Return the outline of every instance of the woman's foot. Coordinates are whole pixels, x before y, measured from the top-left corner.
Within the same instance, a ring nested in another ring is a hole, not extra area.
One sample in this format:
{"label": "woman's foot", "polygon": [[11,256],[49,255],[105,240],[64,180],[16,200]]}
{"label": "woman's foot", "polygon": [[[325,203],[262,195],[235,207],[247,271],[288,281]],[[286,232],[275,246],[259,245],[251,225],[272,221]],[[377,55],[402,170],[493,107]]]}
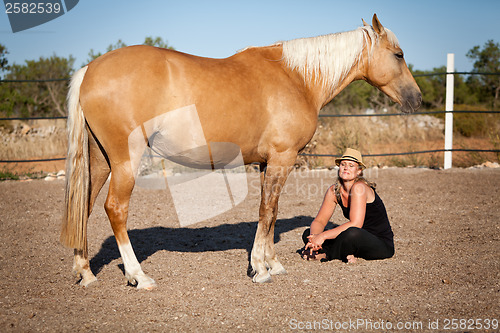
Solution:
{"label": "woman's foot", "polygon": [[302,259],[307,260],[317,260],[326,259],[326,254],[324,253],[318,253],[317,251],[313,251],[310,249],[302,249],[301,255]]}
{"label": "woman's foot", "polygon": [[348,263],[353,264],[355,264],[357,262],[357,258],[353,255],[348,255],[346,258]]}

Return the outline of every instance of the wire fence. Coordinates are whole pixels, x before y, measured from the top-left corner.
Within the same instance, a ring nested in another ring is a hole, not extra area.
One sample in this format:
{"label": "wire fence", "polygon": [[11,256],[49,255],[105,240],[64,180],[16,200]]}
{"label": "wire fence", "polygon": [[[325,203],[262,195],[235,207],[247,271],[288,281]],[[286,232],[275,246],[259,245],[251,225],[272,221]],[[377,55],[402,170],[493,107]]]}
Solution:
{"label": "wire fence", "polygon": [[[474,149],[437,149],[433,150],[427,150],[407,152],[395,153],[368,154],[362,154],[364,158],[367,157],[377,157],[398,156],[409,155],[429,153],[448,152],[446,151],[459,152],[500,152],[500,150],[475,149]],[[316,157],[340,157],[343,155],[323,154],[313,154],[303,153],[299,156]]]}
{"label": "wire fence", "polygon": [[[373,117],[396,116],[408,116],[417,115],[440,114],[444,114],[448,113],[457,114],[464,113],[487,114],[500,114],[500,111],[485,111],[481,110],[477,111],[471,110],[455,110],[453,111],[430,111],[414,112],[409,114],[399,113],[385,113],[357,114],[320,114],[319,117],[321,118],[336,117]],[[54,116],[52,117],[6,117],[0,118],[0,121],[17,120],[23,120],[27,121],[32,120],[46,120],[67,119],[67,116]]]}
{"label": "wire fence", "polygon": [[[320,114],[319,118],[350,117],[375,117],[398,116],[426,115],[439,114],[457,114],[464,113],[487,114],[500,114],[500,111],[494,110],[488,111],[454,110],[452,111],[432,111],[414,112],[410,114],[398,113],[381,113],[359,114]],[[440,149],[393,153],[371,154],[363,154],[364,157],[375,157],[398,156],[445,152],[478,152],[500,153],[500,149],[454,149]],[[500,72],[441,72],[417,74],[412,75],[415,77],[420,77],[444,75],[452,74],[457,75],[500,75]],[[67,158],[45,158],[43,159],[30,159],[8,160],[0,160],[0,163],[22,163],[60,161]],[[66,119],[68,117],[60,116],[53,117],[6,117],[0,118],[0,121],[17,120],[23,121],[36,120]],[[63,78],[59,79],[47,79],[25,80],[12,80],[8,79],[0,80],[0,83],[12,83],[17,82],[21,83],[32,82],[50,82],[69,81],[71,78]],[[313,157],[340,157],[340,155],[330,154],[323,154],[301,153],[298,156]]]}
{"label": "wire fence", "polygon": [[10,160],[0,160],[0,163],[20,163],[39,162],[48,162],[57,161],[66,160],[65,156],[64,158],[55,158],[37,159],[28,159]]}
{"label": "wire fence", "polygon": [[4,79],[0,80],[0,83],[31,83],[50,82],[57,82],[68,81],[71,79],[69,78],[60,78],[58,79],[17,79],[19,80],[13,79]]}
{"label": "wire fence", "polygon": [[459,72],[456,71],[452,72],[441,72],[427,73],[417,74],[413,74],[413,77],[422,77],[431,76],[446,75],[450,74],[457,75],[478,75],[495,76],[500,75],[500,72]]}

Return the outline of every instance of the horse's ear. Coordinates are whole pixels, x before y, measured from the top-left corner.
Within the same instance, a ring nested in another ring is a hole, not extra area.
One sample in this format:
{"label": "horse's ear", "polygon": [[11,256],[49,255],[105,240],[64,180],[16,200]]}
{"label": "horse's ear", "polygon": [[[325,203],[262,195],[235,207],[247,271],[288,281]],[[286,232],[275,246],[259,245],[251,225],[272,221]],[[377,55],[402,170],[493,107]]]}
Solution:
{"label": "horse's ear", "polygon": [[363,26],[369,26],[369,24],[363,19],[362,18]]}
{"label": "horse's ear", "polygon": [[377,15],[375,14],[373,15],[372,24],[373,28],[377,34],[381,35],[381,36],[386,34],[384,33],[386,33],[384,28],[378,19]]}

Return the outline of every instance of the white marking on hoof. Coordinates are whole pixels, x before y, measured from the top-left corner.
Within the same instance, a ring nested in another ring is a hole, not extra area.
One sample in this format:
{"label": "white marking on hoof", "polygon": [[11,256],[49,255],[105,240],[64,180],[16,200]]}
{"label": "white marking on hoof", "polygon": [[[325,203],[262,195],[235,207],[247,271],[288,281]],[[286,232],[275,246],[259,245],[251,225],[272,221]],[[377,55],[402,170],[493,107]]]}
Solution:
{"label": "white marking on hoof", "polygon": [[270,275],[283,275],[287,274],[287,272],[284,267],[280,264],[274,267],[269,271]]}
{"label": "white marking on hoof", "polygon": [[93,282],[97,280],[97,279],[90,269],[88,260],[81,258],[78,254],[75,258],[73,268],[73,273],[77,275],[76,276],[81,278],[79,285],[83,287],[86,287]]}
{"label": "white marking on hoof", "polygon": [[144,278],[141,278],[141,279],[137,285],[137,289],[152,290],[157,287],[157,286],[156,282],[152,279],[144,275]]}
{"label": "white marking on hoof", "polygon": [[125,276],[129,283],[133,285],[137,285],[137,289],[143,289],[150,290],[157,286],[154,280],[150,278],[143,272],[130,243],[118,245],[118,247],[124,264],[125,272]]}
{"label": "white marking on hoof", "polygon": [[262,274],[258,274],[260,273],[254,275],[252,281],[255,283],[268,283],[272,282],[272,279],[270,274],[266,270],[266,272]]}
{"label": "white marking on hoof", "polygon": [[97,281],[97,279],[94,274],[90,272],[90,274],[86,274],[82,275],[82,278],[79,284],[83,287],[87,287],[92,283],[96,281]]}
{"label": "white marking on hoof", "polygon": [[137,286],[137,289],[151,290],[155,289],[157,286],[156,282],[154,280],[150,280],[152,281],[148,283],[142,283],[144,284],[139,283]]}
{"label": "white marking on hoof", "polygon": [[125,274],[126,278],[131,285],[135,285],[138,289],[152,290],[153,289],[157,286],[155,281],[147,276],[141,271],[142,272],[140,272],[134,276],[133,276],[129,274]]}

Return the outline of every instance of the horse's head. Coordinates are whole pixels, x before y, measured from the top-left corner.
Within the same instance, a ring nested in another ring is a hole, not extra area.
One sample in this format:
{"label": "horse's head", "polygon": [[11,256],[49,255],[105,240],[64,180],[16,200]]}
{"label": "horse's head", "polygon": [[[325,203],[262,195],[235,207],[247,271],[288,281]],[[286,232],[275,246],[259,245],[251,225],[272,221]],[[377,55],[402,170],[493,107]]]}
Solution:
{"label": "horse's head", "polygon": [[[374,35],[375,39],[371,38],[372,47],[365,63],[365,69],[363,75],[363,79],[380,90],[388,96],[395,102],[401,105],[401,110],[406,113],[412,112],[420,107],[422,98],[420,90],[405,62],[403,53],[395,36],[391,31],[383,27],[375,13],[372,20],[372,26],[374,34],[369,34],[370,37]],[[367,23],[363,19],[363,22],[367,29],[371,29]]]}

